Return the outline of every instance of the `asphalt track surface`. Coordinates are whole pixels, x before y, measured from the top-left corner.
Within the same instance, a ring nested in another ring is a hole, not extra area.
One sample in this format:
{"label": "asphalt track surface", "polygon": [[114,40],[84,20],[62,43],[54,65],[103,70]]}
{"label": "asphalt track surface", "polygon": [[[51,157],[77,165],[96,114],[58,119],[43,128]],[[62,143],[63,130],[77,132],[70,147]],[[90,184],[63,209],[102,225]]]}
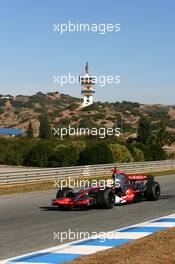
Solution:
{"label": "asphalt track surface", "polygon": [[[163,216],[175,213],[175,175],[157,177],[156,180],[160,182],[162,190],[162,195],[160,200],[154,202],[146,201],[126,205],[118,206],[110,210],[93,209],[84,211],[79,210],[69,211],[60,211],[56,208],[50,206],[51,199],[55,197],[55,191],[42,191],[19,194],[4,195],[0,197],[0,260],[32,252],[61,244],[61,242],[58,238],[54,239],[54,231],[56,235],[59,232],[68,232],[69,229],[77,233],[78,232],[100,232],[109,231],[135,224]],[[70,241],[69,239],[63,241],[63,243]]]}

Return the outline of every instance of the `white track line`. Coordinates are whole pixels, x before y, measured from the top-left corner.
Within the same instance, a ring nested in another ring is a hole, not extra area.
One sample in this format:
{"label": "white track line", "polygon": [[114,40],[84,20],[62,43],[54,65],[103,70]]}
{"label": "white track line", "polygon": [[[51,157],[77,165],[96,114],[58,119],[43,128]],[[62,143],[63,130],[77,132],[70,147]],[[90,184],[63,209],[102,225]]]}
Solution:
{"label": "white track line", "polygon": [[[12,258],[7,259],[2,261],[0,261],[0,264],[11,264],[10,260],[11,261],[19,258],[28,257],[35,254],[47,253],[60,252],[64,250],[70,253],[69,249],[74,246],[75,243],[78,243],[90,240],[88,239],[84,239],[80,240],[67,243],[63,245],[60,245],[55,247],[51,247],[43,250],[37,251],[23,255]],[[150,220],[145,222],[133,225],[128,226],[120,229],[114,230],[110,232],[105,232],[108,233],[117,232],[117,234],[121,231],[129,228],[138,227],[144,227],[150,225],[148,224],[153,224],[154,227],[155,225],[159,223],[151,223],[149,222],[155,221],[161,219],[171,218],[175,218],[175,214],[170,214],[172,215],[169,215]],[[139,232],[139,234],[133,234],[137,232],[123,232],[125,233],[120,233],[121,238],[120,236],[119,238],[137,239],[147,235],[149,235],[153,233],[143,232]],[[159,222],[161,227],[167,227],[167,222]],[[18,262],[21,264],[27,263],[25,262]],[[110,247],[105,246],[105,249],[110,248]],[[125,238],[125,234],[129,236],[127,236]],[[92,246],[90,247],[94,248],[96,247]],[[168,224],[168,227],[171,227],[171,225],[169,226]],[[168,223],[172,223],[174,222],[170,222]],[[14,263],[17,264],[17,262]],[[32,262],[29,263],[32,264]],[[152,225],[151,226],[148,227],[151,227]]]}

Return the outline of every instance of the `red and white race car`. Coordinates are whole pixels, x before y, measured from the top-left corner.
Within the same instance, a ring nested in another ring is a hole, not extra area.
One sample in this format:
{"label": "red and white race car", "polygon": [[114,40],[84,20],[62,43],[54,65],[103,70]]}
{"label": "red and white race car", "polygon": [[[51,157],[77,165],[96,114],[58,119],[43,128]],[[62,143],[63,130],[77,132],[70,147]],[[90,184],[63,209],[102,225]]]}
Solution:
{"label": "red and white race car", "polygon": [[52,199],[52,205],[56,205],[61,209],[70,209],[76,207],[82,208],[94,206],[100,208],[104,208],[108,209],[112,208],[116,205],[126,203],[136,202],[144,200],[149,200],[154,201],[159,199],[161,191],[160,192],[160,187],[159,183],[155,181],[153,176],[139,175],[138,174],[132,175],[127,175],[126,173],[119,171],[114,168],[112,176],[113,180],[111,185],[105,185],[103,189],[101,185],[97,186],[90,186],[87,188],[80,189],[79,191],[75,191],[71,188],[66,187],[58,190],[56,195],[56,199]]}

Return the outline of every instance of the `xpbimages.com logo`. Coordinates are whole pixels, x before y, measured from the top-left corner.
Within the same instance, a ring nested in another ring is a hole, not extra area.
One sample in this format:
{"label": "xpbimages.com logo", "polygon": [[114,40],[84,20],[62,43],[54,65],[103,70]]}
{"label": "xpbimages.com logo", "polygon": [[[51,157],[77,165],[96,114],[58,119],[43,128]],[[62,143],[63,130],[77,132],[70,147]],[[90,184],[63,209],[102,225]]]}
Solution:
{"label": "xpbimages.com logo", "polygon": [[73,22],[72,22],[69,20],[68,22],[64,23],[53,24],[53,31],[58,33],[61,35],[66,32],[95,32],[101,35],[103,35],[110,32],[119,32],[121,28],[120,27],[120,23],[115,24],[111,23],[80,23],[79,21]]}
{"label": "xpbimages.com logo", "polygon": [[[102,179],[90,179],[92,180],[86,179],[81,179],[77,177],[72,179],[73,178],[69,177],[68,178],[60,180],[58,177],[58,179],[54,179],[54,188],[56,188],[62,190],[65,188],[77,189],[92,188],[99,188],[100,190],[104,190],[107,188],[111,188],[114,184],[114,182],[116,186],[118,184],[117,180],[115,183],[113,179],[106,179],[108,180]],[[87,166],[82,172],[83,177],[89,177],[90,175],[89,169]]]}
{"label": "xpbimages.com logo", "polygon": [[106,137],[107,136],[115,136],[119,137],[121,134],[121,128],[118,127],[114,128],[108,128],[104,127],[96,128],[89,128],[79,127],[78,125],[75,127],[71,127],[70,125],[67,127],[61,127],[55,128],[57,127],[52,128],[53,132],[53,135],[57,137],[60,137],[61,139],[67,136],[87,136],[85,135],[92,136],[97,136],[102,139]]}
{"label": "xpbimages.com logo", "polygon": [[104,75],[102,74],[98,76],[93,75],[91,76],[80,76],[77,74],[73,75],[75,74],[68,73],[67,75],[53,75],[53,84],[61,86],[61,87],[66,84],[79,84],[81,79],[82,82],[83,80],[89,82],[90,84],[91,79],[93,79],[93,83],[97,85],[102,86],[102,87],[108,84],[119,84],[120,82],[120,75]]}
{"label": "xpbimages.com logo", "polygon": [[88,239],[94,240],[98,239],[99,242],[103,243],[107,240],[112,239],[117,239],[119,238],[119,234],[116,232],[94,232],[80,231],[77,227],[77,229],[76,231],[69,229],[68,230],[68,231],[57,232],[53,232],[53,239],[62,243],[66,240],[71,240],[69,241],[78,240],[90,240]]}

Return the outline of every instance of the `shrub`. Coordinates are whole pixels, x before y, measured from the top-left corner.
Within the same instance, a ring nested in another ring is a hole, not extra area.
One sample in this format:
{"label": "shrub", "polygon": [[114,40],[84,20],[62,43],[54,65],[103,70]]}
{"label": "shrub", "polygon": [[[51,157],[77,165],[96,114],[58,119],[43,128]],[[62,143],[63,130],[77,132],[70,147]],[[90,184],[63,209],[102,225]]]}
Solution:
{"label": "shrub", "polygon": [[93,164],[101,164],[110,163],[114,162],[113,155],[113,154],[109,147],[105,143],[101,143],[102,142],[98,143],[92,143],[92,144],[87,146],[84,150],[84,151],[81,152],[79,162],[80,165]]}
{"label": "shrub", "polygon": [[126,146],[115,143],[116,144],[109,144],[109,146],[113,154],[114,160],[114,162],[129,162],[133,161],[133,158],[130,152],[127,148]]}
{"label": "shrub", "polygon": [[21,151],[14,146],[10,146],[7,150],[6,148],[5,155],[5,163],[9,164],[10,165],[21,165],[23,162],[23,155],[22,151]]}
{"label": "shrub", "polygon": [[70,144],[64,145],[66,144],[61,144],[63,145],[58,145],[53,151],[52,155],[49,158],[49,166],[53,167],[54,166],[73,166],[77,165],[77,164],[79,157],[79,153],[80,153],[77,147]]}
{"label": "shrub", "polygon": [[141,144],[137,144],[137,147],[143,151],[144,155],[146,161],[163,160],[167,158],[166,152],[165,152],[160,144],[158,144],[154,143],[154,144],[147,145]]}
{"label": "shrub", "polygon": [[41,167],[47,167],[49,163],[49,157],[50,157],[52,153],[53,147],[51,143],[52,142],[46,141],[37,141],[39,142],[35,143],[25,156],[24,163],[24,165],[36,166]]}
{"label": "shrub", "polygon": [[152,156],[152,160],[164,160],[168,157],[167,156],[166,152],[165,152],[160,144],[154,144],[150,145],[150,147]]}
{"label": "shrub", "polygon": [[3,114],[4,113],[4,109],[2,108],[0,108],[0,114]]}
{"label": "shrub", "polygon": [[139,162],[144,161],[144,155],[143,151],[135,146],[133,145],[135,144],[127,144],[127,147],[131,154],[134,160],[134,161]]}
{"label": "shrub", "polygon": [[52,153],[49,157],[48,165],[52,167],[57,166],[73,166],[78,165],[78,161],[80,156],[80,153],[84,150],[86,145],[85,141],[81,140],[76,140],[78,141],[66,141],[66,143],[62,143],[62,141],[59,145],[58,142],[53,149]]}
{"label": "shrub", "polygon": [[170,152],[166,155],[168,155],[168,159],[175,159],[175,152]]}
{"label": "shrub", "polygon": [[0,158],[0,162],[1,164],[18,165],[22,165],[23,163],[24,157],[26,153],[31,145],[31,141],[26,139],[27,138],[20,138],[12,141],[10,140],[6,140],[0,141],[0,147],[1,151]]}
{"label": "shrub", "polygon": [[152,159],[152,155],[151,150],[149,146],[149,145],[140,144],[136,144],[136,147],[140,149],[144,154],[144,157],[145,161],[151,161]]}
{"label": "shrub", "polygon": [[79,106],[79,104],[75,102],[75,103],[70,104],[68,107],[69,110],[72,111],[76,110]]}

